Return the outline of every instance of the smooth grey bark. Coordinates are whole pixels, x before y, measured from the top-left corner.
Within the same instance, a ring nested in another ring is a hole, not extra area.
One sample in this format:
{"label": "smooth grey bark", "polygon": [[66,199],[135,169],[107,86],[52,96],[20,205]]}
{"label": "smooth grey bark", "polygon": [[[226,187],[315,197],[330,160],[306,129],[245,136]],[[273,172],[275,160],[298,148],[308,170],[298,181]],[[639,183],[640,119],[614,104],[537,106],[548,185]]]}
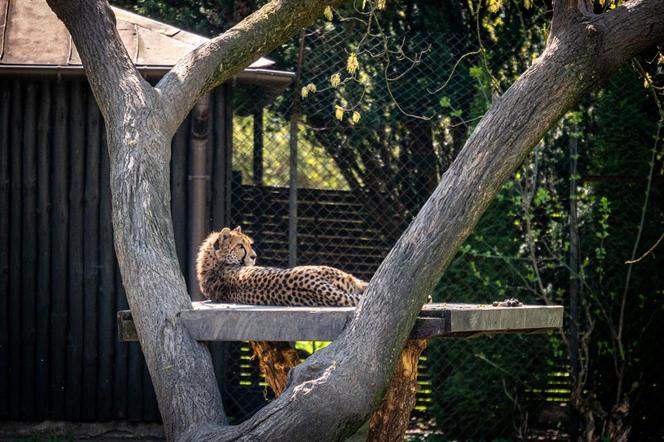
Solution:
{"label": "smooth grey bark", "polygon": [[105,0],[47,0],[68,28],[81,56],[94,93],[105,118],[111,162],[114,241],[122,276],[142,347],[154,384],[168,439],[197,440],[338,440],[353,433],[378,405],[388,385],[397,360],[420,309],[438,279],[501,186],[548,129],[588,91],[635,54],[664,38],[664,0],[634,0],[600,15],[593,15],[582,0],[557,0],[550,38],[543,56],[490,108],[432,195],[375,274],[351,324],[339,339],[294,369],[285,393],[250,419],[237,426],[227,427],[208,351],[192,339],[178,321],[176,312],[192,307],[177,263],[170,212],[169,169],[170,139],[196,99],[311,22],[330,3],[299,0],[274,0],[239,24],[186,56],[154,89],[142,79],[130,61],[114,27],[112,14]]}

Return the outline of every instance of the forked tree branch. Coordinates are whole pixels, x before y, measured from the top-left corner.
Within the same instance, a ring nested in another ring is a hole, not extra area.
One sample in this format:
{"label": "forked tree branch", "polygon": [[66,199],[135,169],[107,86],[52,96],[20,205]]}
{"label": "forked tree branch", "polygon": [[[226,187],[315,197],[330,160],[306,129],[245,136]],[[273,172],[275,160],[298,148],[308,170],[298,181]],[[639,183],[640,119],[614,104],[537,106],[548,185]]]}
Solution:
{"label": "forked tree branch", "polygon": [[151,87],[143,79],[131,60],[117,30],[115,17],[107,1],[73,0],[47,0],[48,4],[67,28],[72,36],[84,66],[86,74],[97,102],[107,123],[111,121],[122,121],[121,114],[132,101],[145,101],[147,94],[151,92]]}
{"label": "forked tree branch", "polygon": [[655,44],[664,43],[664,0],[644,0],[642,1],[629,1],[590,20],[587,26],[594,26],[597,22],[597,27],[602,29],[602,43],[599,63],[602,68],[610,72],[614,71],[627,61]]}
{"label": "forked tree branch", "polygon": [[340,4],[343,0],[308,1],[304,0],[272,0],[229,30],[195,49],[178,62],[174,68],[163,77],[156,87],[161,96],[161,102],[170,128],[174,132],[199,97],[227,80],[250,64],[260,55],[270,52],[300,30],[313,22],[315,18],[321,15],[326,7]]}
{"label": "forked tree branch", "polygon": [[561,32],[568,28],[572,21],[593,16],[593,0],[554,0],[553,5],[553,14],[549,38],[556,37],[560,31]]}

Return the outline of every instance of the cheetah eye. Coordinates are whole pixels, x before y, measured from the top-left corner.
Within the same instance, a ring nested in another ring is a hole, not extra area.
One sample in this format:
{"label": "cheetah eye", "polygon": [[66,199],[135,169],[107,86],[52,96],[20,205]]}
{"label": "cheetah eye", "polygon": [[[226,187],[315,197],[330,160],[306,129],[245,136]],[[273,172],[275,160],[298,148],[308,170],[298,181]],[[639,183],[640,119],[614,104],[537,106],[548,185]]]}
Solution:
{"label": "cheetah eye", "polygon": [[240,248],[244,249],[246,247],[242,244],[238,244],[236,247],[236,248]]}

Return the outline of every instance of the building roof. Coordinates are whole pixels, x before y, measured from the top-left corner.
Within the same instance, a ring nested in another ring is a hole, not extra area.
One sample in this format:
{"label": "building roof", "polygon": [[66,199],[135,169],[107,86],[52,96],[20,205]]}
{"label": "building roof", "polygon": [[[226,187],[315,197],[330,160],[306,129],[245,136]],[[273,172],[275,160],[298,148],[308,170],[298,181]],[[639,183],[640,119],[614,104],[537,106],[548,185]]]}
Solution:
{"label": "building roof", "polygon": [[[38,73],[56,72],[60,74],[71,73],[81,75],[83,70],[79,55],[68,31],[44,0],[0,0],[0,70],[5,70]],[[161,75],[169,69],[183,56],[201,44],[207,42],[208,38],[182,30],[164,23],[141,16],[116,7],[112,7],[116,17],[118,31],[131,59],[140,70],[148,74]],[[238,79],[253,82],[275,82],[275,86],[285,81],[290,82],[294,75],[290,72],[273,69],[274,62],[266,58],[260,58],[238,75]]]}

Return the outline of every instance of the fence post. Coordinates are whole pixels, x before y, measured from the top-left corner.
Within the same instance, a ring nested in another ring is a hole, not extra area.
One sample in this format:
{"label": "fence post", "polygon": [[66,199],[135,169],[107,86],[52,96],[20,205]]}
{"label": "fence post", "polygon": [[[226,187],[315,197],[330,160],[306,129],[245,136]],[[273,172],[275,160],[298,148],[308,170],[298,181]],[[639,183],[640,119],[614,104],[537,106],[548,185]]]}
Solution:
{"label": "fence post", "polygon": [[262,106],[253,113],[253,184],[256,186],[263,186],[263,107]]}
{"label": "fence post", "polygon": [[296,75],[293,87],[293,101],[290,122],[289,161],[289,233],[288,237],[289,267],[293,267],[297,265],[297,191],[298,163],[297,159],[298,143],[298,127],[300,108],[300,81],[304,51],[305,36],[305,32],[302,30],[300,37]]}

